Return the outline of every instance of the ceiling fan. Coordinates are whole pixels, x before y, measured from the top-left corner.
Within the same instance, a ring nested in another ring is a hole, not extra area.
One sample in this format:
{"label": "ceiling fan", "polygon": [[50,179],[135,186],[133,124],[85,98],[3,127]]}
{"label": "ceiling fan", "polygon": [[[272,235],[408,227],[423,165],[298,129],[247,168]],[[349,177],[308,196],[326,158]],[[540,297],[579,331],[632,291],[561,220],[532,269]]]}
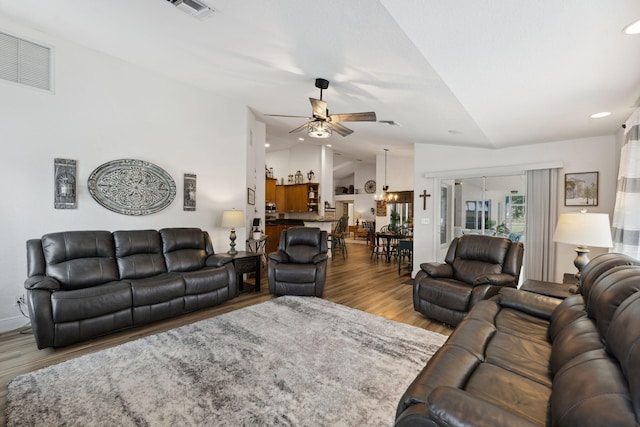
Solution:
{"label": "ceiling fan", "polygon": [[289,132],[294,133],[307,129],[308,135],[315,138],[327,138],[332,135],[333,129],[344,138],[354,132],[340,123],[343,122],[370,121],[376,122],[376,112],[349,113],[343,114],[329,114],[326,102],[322,100],[323,90],[327,89],[329,85],[329,81],[318,77],[315,81],[315,87],[320,88],[320,99],[309,98],[312,108],[312,117],[286,115],[266,114],[266,116],[307,118],[312,120]]}

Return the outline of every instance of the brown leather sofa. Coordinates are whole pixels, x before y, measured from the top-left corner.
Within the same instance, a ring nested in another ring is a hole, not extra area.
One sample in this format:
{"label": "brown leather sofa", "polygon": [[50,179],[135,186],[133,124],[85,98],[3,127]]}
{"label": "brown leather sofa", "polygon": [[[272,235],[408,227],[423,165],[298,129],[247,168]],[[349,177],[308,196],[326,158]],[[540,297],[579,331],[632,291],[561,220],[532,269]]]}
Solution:
{"label": "brown leather sofa", "polygon": [[208,233],[197,228],[167,228],[162,230],[104,231],[71,231],[47,234],[40,239],[32,239],[27,242],[28,276],[25,285],[32,327],[38,348],[65,346],[105,334],[219,304],[236,296],[236,273],[230,257],[215,255]]}
{"label": "brown leather sofa", "polygon": [[517,287],[522,263],[524,248],[521,242],[513,242],[507,238],[478,235],[466,235],[452,240],[443,263],[422,263],[414,281],[413,298],[414,309],[428,317],[453,326],[457,325],[477,302],[495,296],[502,287]]}
{"label": "brown leather sofa", "polygon": [[562,300],[505,287],[493,299],[479,301],[410,385],[398,404],[395,426],[403,426],[639,426],[640,413],[640,262],[619,254],[607,254],[595,258],[585,267],[581,280],[584,295],[576,294]]}
{"label": "brown leather sofa", "polygon": [[326,278],[328,243],[327,232],[315,227],[293,227],[282,231],[277,252],[273,252],[268,255],[269,260],[268,267],[268,284],[270,293],[277,296],[286,295],[313,296],[322,297]]}

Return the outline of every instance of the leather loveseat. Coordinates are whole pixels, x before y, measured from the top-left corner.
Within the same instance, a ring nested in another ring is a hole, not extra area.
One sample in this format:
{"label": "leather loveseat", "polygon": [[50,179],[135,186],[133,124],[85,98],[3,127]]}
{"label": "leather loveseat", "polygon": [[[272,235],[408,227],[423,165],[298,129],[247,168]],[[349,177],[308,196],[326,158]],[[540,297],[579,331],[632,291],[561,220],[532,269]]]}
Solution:
{"label": "leather loveseat", "polygon": [[524,249],[523,244],[506,238],[468,234],[461,237],[452,239],[443,263],[422,263],[414,281],[413,298],[414,309],[428,317],[453,326],[457,325],[478,301],[489,298],[497,294],[502,287],[517,287],[522,263]]}
{"label": "leather loveseat", "polygon": [[638,426],[640,418],[640,269],[638,261],[619,254],[606,254],[593,259],[583,270],[581,282],[584,295],[577,294],[561,300],[511,288],[503,288],[493,299],[479,301],[411,384],[399,402],[395,426],[402,426]]}
{"label": "leather loveseat", "polygon": [[230,257],[215,255],[208,233],[197,228],[167,228],[162,230],[104,231],[71,231],[47,234],[40,238],[27,241],[28,277],[25,282],[32,327],[38,348],[65,346],[98,336],[222,303],[236,295],[236,273]]}

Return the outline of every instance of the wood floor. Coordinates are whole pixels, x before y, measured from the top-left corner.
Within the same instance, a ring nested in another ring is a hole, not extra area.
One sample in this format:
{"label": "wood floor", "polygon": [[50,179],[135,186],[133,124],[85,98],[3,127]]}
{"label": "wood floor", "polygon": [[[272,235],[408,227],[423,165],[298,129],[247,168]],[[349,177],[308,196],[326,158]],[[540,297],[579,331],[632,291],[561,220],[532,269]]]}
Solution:
{"label": "wood floor", "polygon": [[[329,260],[326,285],[323,298],[328,300],[390,319],[447,335],[451,333],[451,328],[436,322],[432,322],[413,310],[412,301],[412,287],[402,283],[410,278],[408,270],[403,270],[403,275],[398,275],[397,264],[370,259],[370,252],[367,245],[347,242],[348,256],[344,260],[340,254]],[[38,350],[32,335],[14,331],[0,334],[0,425],[5,426],[5,414],[7,385],[15,376],[32,371],[76,357],[110,347],[145,336],[157,333],[272,299],[269,293],[266,278],[266,270],[262,270],[261,293],[247,292],[219,306],[147,326],[132,329],[61,349],[50,349]]]}

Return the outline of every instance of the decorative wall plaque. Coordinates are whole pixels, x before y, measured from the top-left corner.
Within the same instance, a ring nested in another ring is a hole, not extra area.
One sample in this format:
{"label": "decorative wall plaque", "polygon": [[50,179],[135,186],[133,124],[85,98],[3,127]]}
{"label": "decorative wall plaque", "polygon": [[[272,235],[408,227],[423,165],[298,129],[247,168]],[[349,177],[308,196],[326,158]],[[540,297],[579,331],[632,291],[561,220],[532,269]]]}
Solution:
{"label": "decorative wall plaque", "polygon": [[105,163],[94,170],[89,177],[88,182],[89,191],[94,199],[105,208],[118,213],[135,216],[152,214],[165,208],[174,200],[176,193],[176,187],[175,183],[169,174],[161,168],[149,162],[132,159],[121,159]]}
{"label": "decorative wall plaque", "polygon": [[74,209],[77,207],[76,196],[76,160],[55,158],[54,161],[54,209]]}
{"label": "decorative wall plaque", "polygon": [[192,174],[184,173],[184,184],[183,195],[184,193],[183,202],[183,211],[196,211],[196,189],[197,191],[196,182],[196,175]]}

